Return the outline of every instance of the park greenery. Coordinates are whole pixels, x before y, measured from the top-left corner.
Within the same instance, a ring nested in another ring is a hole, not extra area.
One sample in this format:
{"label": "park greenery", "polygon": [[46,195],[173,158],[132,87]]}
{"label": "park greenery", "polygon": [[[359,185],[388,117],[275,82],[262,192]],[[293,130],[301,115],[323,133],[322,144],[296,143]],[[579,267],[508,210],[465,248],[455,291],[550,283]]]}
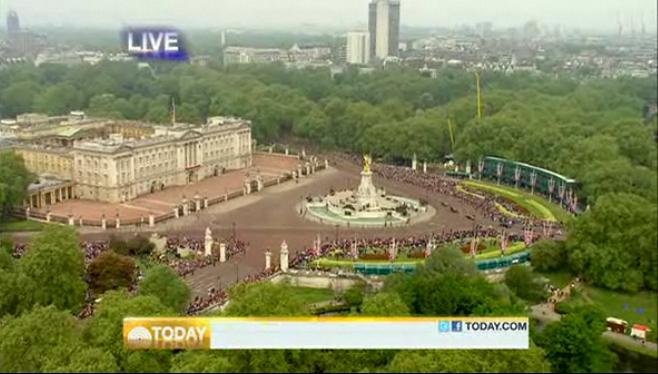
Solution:
{"label": "park greenery", "polygon": [[[614,358],[600,342],[601,319],[599,314],[572,312],[561,322],[548,326],[545,333],[533,333],[530,350],[507,352],[481,351],[456,352],[404,351],[358,351],[306,350],[206,352],[134,351],[124,349],[122,341],[122,321],[125,316],[182,316],[184,304],[190,299],[190,289],[171,269],[158,265],[149,266],[135,288],[130,291],[116,281],[125,276],[125,269],[134,269],[134,263],[111,251],[94,260],[86,269],[78,246],[79,238],[73,229],[65,226],[50,226],[32,239],[29,250],[20,260],[11,257],[12,243],[6,239],[0,240],[0,287],[3,291],[0,300],[0,370],[13,372],[65,370],[73,372],[188,372],[192,371],[251,372],[360,372],[365,371],[422,372],[444,371],[535,372],[596,369],[602,370],[610,368]],[[236,285],[230,290],[231,302],[225,310],[209,313],[218,316],[305,316],[332,311],[313,307],[326,302],[343,304],[339,313],[355,316],[468,316],[527,316],[527,305],[540,298],[543,290],[535,274],[526,266],[513,266],[503,283],[490,283],[476,270],[475,263],[455,247],[433,252],[426,264],[411,274],[397,274],[387,278],[382,291],[377,292],[361,283],[339,293],[294,287],[285,282],[276,284],[268,282]],[[90,317],[81,321],[75,317],[83,305],[88,288],[94,292],[97,303],[96,312]],[[566,362],[561,348],[564,341],[584,342],[588,343],[579,349],[569,349]],[[94,263],[99,261],[113,264],[100,273]],[[42,262],[49,258],[48,267]],[[583,367],[572,366],[574,361]]]}
{"label": "park greenery", "polygon": [[[298,142],[322,151],[371,152],[379,161],[408,164],[415,153],[420,160],[442,161],[445,154],[453,154],[458,163],[493,155],[530,163],[579,180],[581,200],[590,209],[566,224],[566,240],[536,242],[532,252],[532,267],[545,272],[564,271],[602,289],[653,296],[658,289],[657,220],[657,187],[656,118],[644,119],[646,102],[656,102],[656,78],[580,79],[537,75],[483,72],[484,118],[475,118],[475,84],[471,72],[443,68],[434,80],[408,68],[392,67],[362,75],[354,68],[332,76],[328,69],[286,70],[282,65],[209,66],[154,64],[152,69],[139,69],[135,63],[103,62],[95,66],[17,65],[0,71],[0,117],[5,118],[29,112],[57,115],[83,108],[89,115],[170,124],[171,101],[175,100],[177,122],[202,123],[210,115],[240,116],[251,120],[254,138],[261,144]],[[586,306],[573,306],[565,318],[535,336],[529,350],[520,352],[340,351],[276,351],[196,352],[130,351],[123,349],[121,323],[125,315],[181,315],[191,291],[168,267],[148,267],[136,290],[127,291],[127,278],[137,265],[124,256],[146,257],[153,248],[142,239],[112,242],[111,251],[85,268],[77,234],[69,227],[47,226],[30,242],[30,250],[19,260],[11,256],[11,244],[0,240],[0,371],[81,371],[164,372],[389,371],[400,372],[445,371],[540,371],[571,372],[612,370],[613,360],[600,338],[605,315]],[[527,305],[542,297],[536,276],[526,267],[512,267],[502,283],[490,284],[456,247],[435,252],[415,273],[389,276],[381,293],[355,289],[342,298],[356,315],[451,315],[456,316],[527,315]],[[309,315],[314,309],[289,285],[264,284],[233,288],[226,316]],[[3,221],[10,207],[20,203],[32,178],[17,155],[0,151],[0,205]],[[101,300],[94,315],[82,322],[74,317],[82,309],[87,291]],[[456,144],[450,142],[449,120],[454,124]]]}

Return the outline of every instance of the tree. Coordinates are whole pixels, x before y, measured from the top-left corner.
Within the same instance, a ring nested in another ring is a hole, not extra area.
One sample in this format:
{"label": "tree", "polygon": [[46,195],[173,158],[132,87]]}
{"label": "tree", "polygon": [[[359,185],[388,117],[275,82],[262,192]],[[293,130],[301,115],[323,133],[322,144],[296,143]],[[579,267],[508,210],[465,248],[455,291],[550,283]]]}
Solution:
{"label": "tree", "polygon": [[2,117],[14,117],[19,114],[27,113],[31,111],[35,97],[41,88],[35,81],[21,81],[13,83],[1,92],[0,97],[0,108]]}
{"label": "tree", "polygon": [[119,255],[112,251],[104,251],[89,264],[87,271],[90,289],[96,294],[104,293],[105,291],[120,288],[127,288],[131,286],[135,279],[136,266],[132,258],[125,256]]}
{"label": "tree", "polygon": [[505,273],[504,283],[520,298],[533,303],[539,302],[545,299],[546,293],[544,286],[529,266],[519,265],[509,267]]}
{"label": "tree", "polygon": [[30,249],[19,262],[19,270],[27,279],[23,296],[29,300],[31,304],[53,305],[59,309],[67,309],[74,313],[78,311],[84,300],[86,287],[83,277],[85,272],[83,254],[80,249],[79,238],[73,227],[49,225],[31,240]]}
{"label": "tree", "polygon": [[235,371],[231,365],[227,356],[224,352],[214,351],[207,352],[193,351],[186,351],[176,355],[172,361],[171,373],[218,373]]}
{"label": "tree", "polygon": [[130,255],[129,250],[127,241],[126,241],[119,237],[115,235],[110,235],[108,245],[109,249],[120,255]]}
{"label": "tree", "polygon": [[164,305],[178,312],[183,312],[189,302],[190,294],[190,289],[169,266],[157,265],[146,271],[144,277],[139,286],[139,291],[141,295],[149,295],[157,297]]}
{"label": "tree", "polygon": [[134,256],[146,256],[150,255],[155,246],[150,240],[145,237],[140,235],[136,235],[128,240],[126,243],[126,246],[129,253]]}
{"label": "tree", "polygon": [[89,349],[83,341],[81,335],[81,331],[75,319],[69,313],[57,310],[54,306],[44,307],[39,306],[34,309],[18,317],[9,317],[0,327],[0,371],[7,372],[39,372],[62,371],[67,370],[85,372],[95,372],[116,371],[116,365],[111,355],[99,349]]}
{"label": "tree", "polygon": [[533,244],[531,254],[530,253],[532,266],[539,271],[554,271],[563,270],[567,264],[567,255],[565,243],[561,241],[541,240]]}
{"label": "tree", "polygon": [[152,317],[173,315],[173,311],[162,304],[156,296],[138,296],[132,297],[124,290],[117,291],[109,291],[103,294],[94,314],[87,323],[83,333],[86,340],[94,347],[110,352],[121,370],[125,372],[168,372],[170,363],[171,351],[134,351],[123,348],[123,318],[131,316],[147,316]]}
{"label": "tree", "polygon": [[512,301],[503,297],[499,290],[490,283],[476,271],[474,263],[466,259],[457,247],[445,247],[433,253],[424,266],[417,269],[413,275],[403,275],[388,277],[385,283],[384,291],[397,293],[412,313],[428,315],[488,315],[497,311],[510,309]]}
{"label": "tree", "polygon": [[424,269],[428,271],[446,274],[469,275],[473,275],[477,274],[477,270],[473,261],[465,257],[459,248],[455,246],[447,246],[438,251],[434,251],[426,262]]}
{"label": "tree", "polygon": [[559,322],[555,322],[548,325],[539,337],[538,343],[546,352],[546,356],[551,365],[552,371],[562,373],[597,372],[611,372],[614,356],[608,349],[601,335],[606,330],[605,323],[605,316],[602,311],[591,307],[583,307],[573,311],[567,315]]}
{"label": "tree", "polygon": [[361,283],[357,283],[346,290],[342,296],[343,300],[351,307],[359,309],[364,299],[365,284]]}
{"label": "tree", "polygon": [[68,83],[58,83],[48,88],[35,98],[34,107],[37,112],[53,115],[67,114],[72,110],[79,109],[81,105],[81,97],[79,91],[72,85]]}
{"label": "tree", "polygon": [[[293,288],[286,284],[276,284],[265,282],[264,283],[248,284],[242,284],[232,289],[230,293],[231,297],[231,302],[228,306],[226,312],[228,316],[293,316],[306,315],[308,312],[302,300],[297,297]],[[285,304],[280,300],[286,300]]]}
{"label": "tree", "polygon": [[636,195],[623,194],[609,194],[601,196],[593,207],[576,220],[569,229],[569,234],[566,242],[570,265],[578,274],[598,285],[615,290],[636,291],[642,288],[658,290],[658,255],[655,250],[657,240],[658,224],[656,217],[656,205]]}
{"label": "tree", "polygon": [[436,350],[414,351],[401,351],[396,353],[387,370],[391,372],[406,373],[456,372],[471,373],[483,372],[506,373],[529,372],[549,372],[549,367],[545,359],[543,349],[532,347],[527,350],[496,351],[492,350]]}
{"label": "tree", "polygon": [[366,297],[363,303],[362,310],[362,315],[377,316],[408,316],[410,313],[409,309],[400,297],[399,295],[394,293],[381,292],[371,296]]}
{"label": "tree", "polygon": [[22,157],[11,151],[0,151],[0,217],[3,217],[11,207],[18,205],[24,200],[27,192],[27,188],[32,180],[32,176],[25,167]]}

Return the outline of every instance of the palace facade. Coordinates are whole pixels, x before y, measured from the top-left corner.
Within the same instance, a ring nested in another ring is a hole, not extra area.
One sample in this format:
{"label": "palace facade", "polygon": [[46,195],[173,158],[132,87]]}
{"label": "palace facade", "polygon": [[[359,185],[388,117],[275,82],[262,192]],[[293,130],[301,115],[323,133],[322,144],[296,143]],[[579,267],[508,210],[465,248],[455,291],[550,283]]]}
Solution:
{"label": "palace facade", "polygon": [[0,133],[11,140],[14,151],[22,156],[27,169],[40,177],[28,189],[28,197],[24,203],[26,207],[40,208],[66,199],[76,198],[110,202],[124,202],[172,186],[191,184],[206,178],[219,175],[228,170],[251,167],[252,155],[251,122],[242,119],[227,117],[210,117],[205,125],[178,124],[170,125],[157,125],[128,121],[86,118],[82,112],[73,112],[69,117],[48,117],[37,115],[24,116],[0,123]]}

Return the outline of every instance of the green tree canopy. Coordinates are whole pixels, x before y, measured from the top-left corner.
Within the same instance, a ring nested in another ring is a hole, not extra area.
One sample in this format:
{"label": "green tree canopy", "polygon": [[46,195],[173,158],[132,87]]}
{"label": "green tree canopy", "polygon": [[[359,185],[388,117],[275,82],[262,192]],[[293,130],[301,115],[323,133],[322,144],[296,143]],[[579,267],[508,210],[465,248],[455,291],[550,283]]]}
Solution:
{"label": "green tree canopy", "polygon": [[83,303],[87,286],[83,279],[85,272],[83,254],[80,248],[80,240],[74,229],[69,227],[52,225],[47,227],[30,241],[30,249],[19,262],[19,270],[26,279],[25,287],[22,297],[30,300],[29,304],[38,304],[44,306],[53,305],[59,309],[67,309],[76,314]]}
{"label": "green tree canopy", "polygon": [[139,285],[139,291],[141,295],[150,295],[158,298],[162,304],[178,312],[183,312],[189,301],[190,295],[190,290],[186,283],[168,266],[161,265],[157,265],[146,271],[143,279]]}

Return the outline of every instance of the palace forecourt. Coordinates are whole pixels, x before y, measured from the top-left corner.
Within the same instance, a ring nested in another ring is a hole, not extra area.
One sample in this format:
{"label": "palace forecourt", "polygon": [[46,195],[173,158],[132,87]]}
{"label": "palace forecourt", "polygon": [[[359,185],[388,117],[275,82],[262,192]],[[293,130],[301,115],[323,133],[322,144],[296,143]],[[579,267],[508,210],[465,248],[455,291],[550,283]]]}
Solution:
{"label": "palace forecourt", "polygon": [[38,114],[23,114],[12,120],[1,120],[0,135],[9,140],[9,147],[25,159],[25,166],[37,177],[28,188],[28,195],[21,207],[15,209],[14,214],[28,218],[79,226],[97,226],[104,230],[129,225],[154,225],[160,221],[189,215],[213,205],[256,192],[266,187],[311,174],[326,167],[326,162],[321,164],[316,157],[286,153],[256,152],[251,136],[251,121],[230,117],[210,117],[205,124],[197,125],[172,122],[168,125],[87,117],[84,112],[76,111],[67,116],[51,117]]}

